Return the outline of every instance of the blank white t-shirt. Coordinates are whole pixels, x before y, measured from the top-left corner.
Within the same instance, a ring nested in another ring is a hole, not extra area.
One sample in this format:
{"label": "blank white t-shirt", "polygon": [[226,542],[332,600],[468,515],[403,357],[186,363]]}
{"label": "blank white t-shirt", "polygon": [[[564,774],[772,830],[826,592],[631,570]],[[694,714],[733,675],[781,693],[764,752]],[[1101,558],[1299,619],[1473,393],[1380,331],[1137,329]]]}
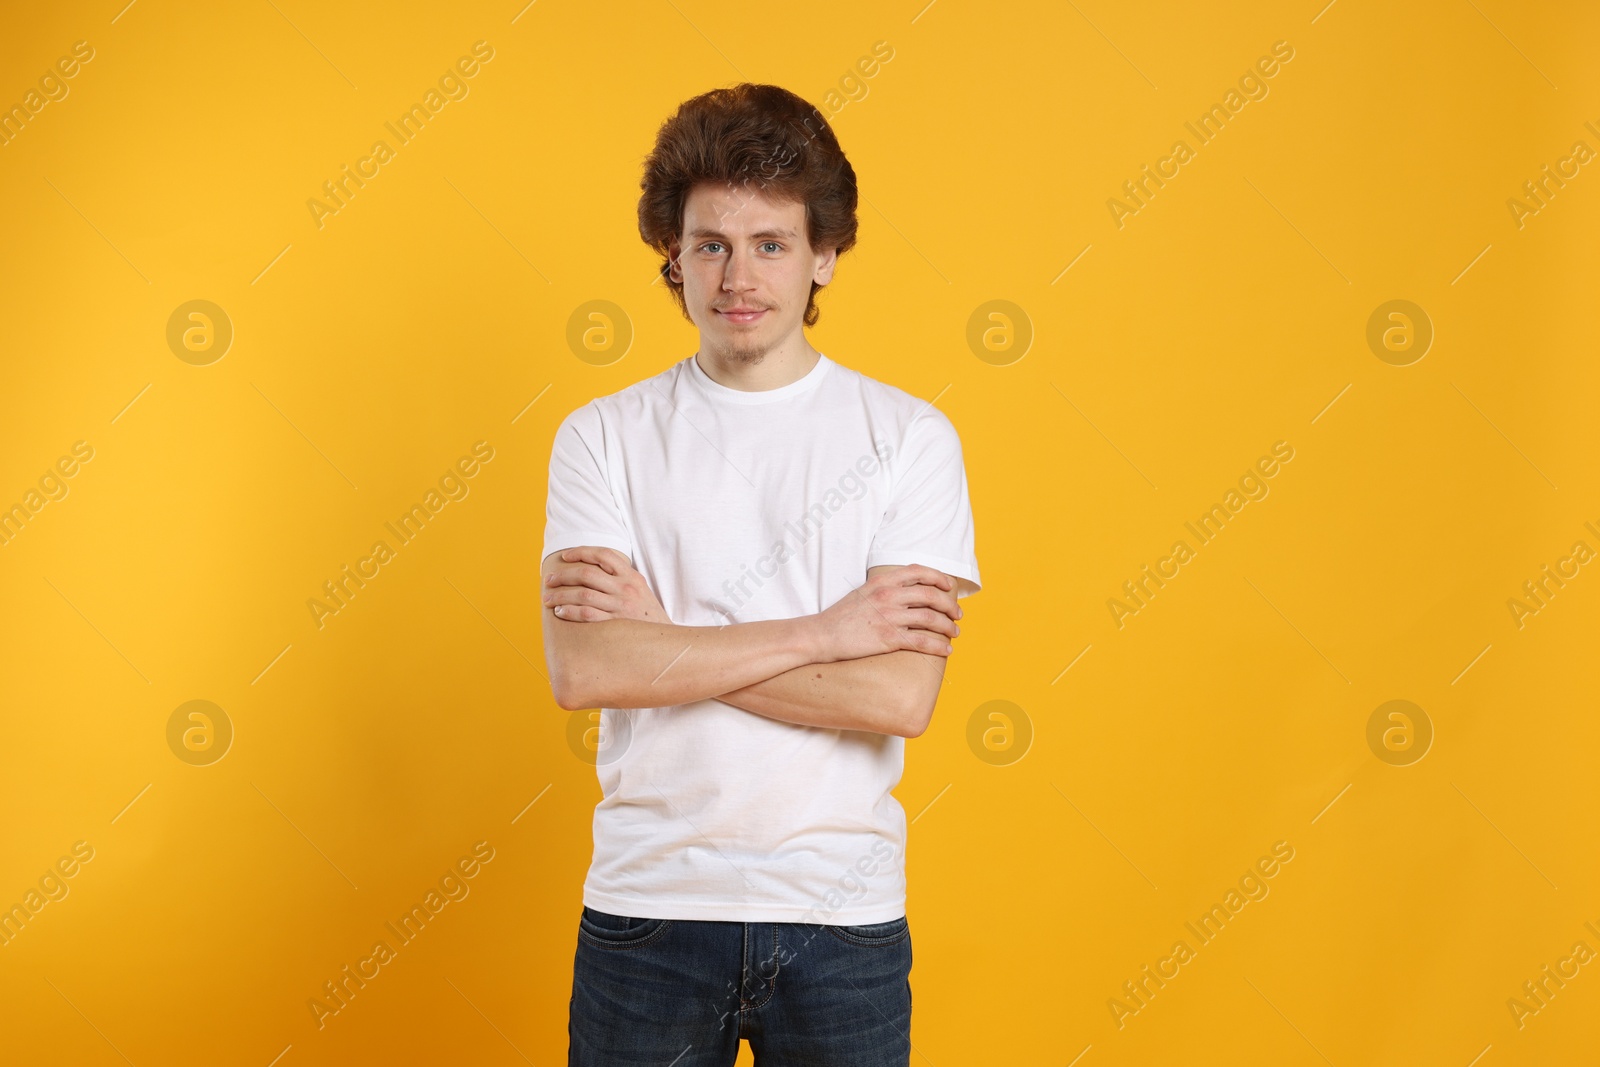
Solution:
{"label": "blank white t-shirt", "polygon": [[[692,356],[643,381],[579,407],[563,420],[553,440],[543,553],[584,545],[608,546],[628,556],[677,625],[702,626],[799,617],[820,612],[866,581],[867,567],[920,563],[981,585],[961,445],[953,423],[932,404],[821,356],[805,377],[777,389],[741,392],[711,380]],[[597,774],[603,791],[593,819],[594,850],[582,897],[587,907],[628,916],[733,921],[794,921],[853,925],[887,921],[905,914],[906,815],[891,792],[902,776],[904,737],[790,724],[707,698],[667,708],[602,709]]]}

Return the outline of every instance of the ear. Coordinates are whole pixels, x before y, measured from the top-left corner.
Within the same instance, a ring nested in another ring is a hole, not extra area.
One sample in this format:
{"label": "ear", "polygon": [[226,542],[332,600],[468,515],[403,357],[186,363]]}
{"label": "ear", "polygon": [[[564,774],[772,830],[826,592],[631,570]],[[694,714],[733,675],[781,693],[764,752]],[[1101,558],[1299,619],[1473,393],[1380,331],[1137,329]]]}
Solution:
{"label": "ear", "polygon": [[682,284],[683,280],[681,266],[679,262],[681,251],[680,242],[674,238],[667,247],[667,255],[670,261],[668,275],[672,281]]}
{"label": "ear", "polygon": [[813,280],[820,285],[826,285],[831,281],[838,257],[838,251],[835,247],[818,258],[817,266],[814,272]]}

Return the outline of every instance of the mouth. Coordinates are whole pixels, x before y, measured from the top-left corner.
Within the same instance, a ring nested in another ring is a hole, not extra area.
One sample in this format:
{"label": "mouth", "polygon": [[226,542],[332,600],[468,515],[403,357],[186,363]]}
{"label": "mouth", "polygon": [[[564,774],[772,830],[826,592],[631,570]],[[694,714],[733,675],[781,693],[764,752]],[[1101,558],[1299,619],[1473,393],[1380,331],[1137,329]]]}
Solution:
{"label": "mouth", "polygon": [[726,310],[718,309],[717,313],[728,321],[736,323],[751,323],[757,321],[768,309],[730,309]]}

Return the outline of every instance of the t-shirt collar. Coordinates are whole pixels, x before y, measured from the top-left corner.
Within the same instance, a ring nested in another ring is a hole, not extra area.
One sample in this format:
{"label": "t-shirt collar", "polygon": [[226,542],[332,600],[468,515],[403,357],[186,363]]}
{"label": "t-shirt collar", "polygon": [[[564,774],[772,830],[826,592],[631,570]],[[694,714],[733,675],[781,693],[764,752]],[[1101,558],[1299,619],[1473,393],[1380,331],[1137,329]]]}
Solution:
{"label": "t-shirt collar", "polygon": [[723,401],[740,404],[763,404],[791,398],[815,388],[827,373],[833,362],[823,353],[819,352],[817,362],[809,372],[801,378],[786,385],[767,390],[740,390],[723,385],[710,378],[700,366],[696,357],[692,355],[687,359],[689,376],[709,397]]}

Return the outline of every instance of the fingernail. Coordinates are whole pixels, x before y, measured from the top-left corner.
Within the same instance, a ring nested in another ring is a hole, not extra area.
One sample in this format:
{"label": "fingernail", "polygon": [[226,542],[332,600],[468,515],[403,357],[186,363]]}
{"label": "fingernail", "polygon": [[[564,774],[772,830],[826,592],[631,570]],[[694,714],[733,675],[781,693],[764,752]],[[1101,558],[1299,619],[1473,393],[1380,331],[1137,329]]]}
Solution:
{"label": "fingernail", "polygon": [[956,618],[958,619],[962,617],[964,613],[962,609],[958,606]]}

